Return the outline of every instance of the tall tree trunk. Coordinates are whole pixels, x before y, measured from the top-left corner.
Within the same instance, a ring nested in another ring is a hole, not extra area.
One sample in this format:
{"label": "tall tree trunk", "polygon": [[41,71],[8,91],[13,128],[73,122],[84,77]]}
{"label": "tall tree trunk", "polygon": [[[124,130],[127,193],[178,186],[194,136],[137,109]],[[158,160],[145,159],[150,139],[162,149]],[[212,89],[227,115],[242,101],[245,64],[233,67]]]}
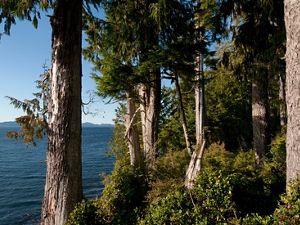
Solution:
{"label": "tall tree trunk", "polygon": [[175,83],[177,95],[179,103],[180,115],[182,125],[184,133],[184,136],[186,144],[186,148],[190,156],[191,154],[192,156],[192,151],[190,142],[188,134],[187,124],[185,112],[182,99],[182,95],[179,82],[178,75],[175,71]]}
{"label": "tall tree trunk", "polygon": [[141,84],[139,88],[139,92],[141,103],[140,108],[141,106],[141,116],[143,139],[144,157],[149,168],[153,167],[157,154],[158,129],[160,109],[161,91],[161,85],[160,74],[159,70],[154,73],[150,73],[153,80],[150,84]]}
{"label": "tall tree trunk", "polygon": [[128,93],[127,96],[127,111],[125,119],[126,130],[125,137],[127,141],[129,151],[130,155],[130,161],[131,165],[135,166],[140,164],[141,163],[141,159],[140,146],[138,130],[137,125],[137,120],[136,116],[138,111],[137,110],[135,106],[135,104],[132,98]]}
{"label": "tall tree trunk", "polygon": [[45,188],[42,210],[41,221],[41,225],[63,225],[67,220],[69,213],[73,210],[75,206],[82,198],[82,183],[81,154],[81,77],[82,73],[81,62],[82,18],[82,0],[58,0],[54,3],[53,17],[51,18],[52,32],[52,50],[51,85],[51,95],[48,108],[49,116],[47,163],[47,168]]}
{"label": "tall tree trunk", "polygon": [[300,42],[300,1],[292,0],[284,0],[285,8],[285,21],[287,36],[287,41],[286,48],[287,46],[286,59],[286,88],[287,114],[288,118],[287,125],[287,142],[286,146],[287,152],[287,183],[300,177],[300,108]]}
{"label": "tall tree trunk", "polygon": [[286,96],[285,85],[285,78],[283,74],[280,74],[279,77],[279,92],[280,110],[280,125],[281,127],[285,127],[286,125],[286,101],[285,94]]}
{"label": "tall tree trunk", "polygon": [[264,74],[254,74],[252,81],[252,113],[253,135],[253,146],[255,151],[256,157],[256,162],[258,166],[262,164],[264,154],[268,144],[269,144],[268,113],[268,77]]}
{"label": "tall tree trunk", "polygon": [[188,168],[186,172],[185,185],[189,190],[194,186],[194,181],[201,169],[201,164],[205,146],[204,129],[204,91],[203,60],[203,56],[201,53],[196,57],[195,70],[196,75],[195,80],[196,80],[195,91],[195,110],[196,142],[196,146],[195,150],[192,155]]}
{"label": "tall tree trunk", "polygon": [[203,56],[204,55],[200,54],[199,55],[196,59],[196,65],[195,69],[196,73],[195,98],[195,117],[196,137],[196,144],[197,146],[201,146],[204,140],[204,87],[203,66]]}

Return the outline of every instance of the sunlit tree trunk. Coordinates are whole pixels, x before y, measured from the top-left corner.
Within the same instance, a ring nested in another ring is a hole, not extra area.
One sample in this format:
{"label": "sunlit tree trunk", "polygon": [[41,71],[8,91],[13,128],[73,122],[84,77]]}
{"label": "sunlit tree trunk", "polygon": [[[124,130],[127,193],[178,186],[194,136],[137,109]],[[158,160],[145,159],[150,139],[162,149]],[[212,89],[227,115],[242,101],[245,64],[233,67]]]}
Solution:
{"label": "sunlit tree trunk", "polygon": [[287,183],[300,177],[300,108],[300,1],[292,0],[284,0],[285,8],[285,21],[287,36],[287,41],[286,48],[287,46],[286,59],[286,82],[287,120],[287,143],[286,147],[287,151]]}
{"label": "sunlit tree trunk", "polygon": [[195,117],[196,137],[196,144],[197,146],[201,146],[204,140],[204,87],[203,66],[203,56],[201,53],[196,59],[196,65],[195,69],[196,73],[195,98]]}
{"label": "sunlit tree trunk", "polygon": [[127,142],[130,155],[130,164],[134,166],[136,166],[140,164],[141,163],[141,159],[140,146],[138,130],[137,125],[137,116],[136,116],[138,112],[135,106],[135,104],[131,96],[127,93],[127,111],[125,119],[126,130],[125,137]]}
{"label": "sunlit tree trunk", "polygon": [[192,151],[190,142],[188,134],[187,122],[184,108],[183,103],[181,90],[179,82],[178,75],[179,74],[175,73],[175,83],[178,100],[179,104],[180,114],[181,121],[184,133],[184,136],[186,144],[186,148],[190,156],[191,154],[192,156]]}
{"label": "sunlit tree trunk", "polygon": [[254,74],[252,81],[252,114],[253,136],[253,146],[255,151],[256,157],[256,161],[257,165],[261,165],[263,161],[263,157],[268,144],[269,144],[269,138],[268,115],[268,77],[264,74]]}
{"label": "sunlit tree trunk", "polygon": [[201,170],[201,164],[205,146],[204,129],[204,93],[203,60],[203,56],[201,53],[196,57],[195,68],[196,77],[195,79],[196,83],[195,88],[195,110],[196,142],[196,146],[195,150],[192,155],[188,168],[186,172],[185,186],[190,189],[193,187],[195,178]]}
{"label": "sunlit tree trunk", "polygon": [[81,64],[81,50],[82,30],[81,26],[82,4],[81,0],[58,0],[54,2],[53,15],[51,18],[52,34],[52,63],[50,80],[50,96],[48,109],[49,115],[48,142],[46,182],[42,208],[41,225],[63,225],[67,220],[69,213],[73,210],[75,206],[82,198],[82,184],[81,155],[81,77],[82,73]]}
{"label": "sunlit tree trunk", "polygon": [[143,140],[144,158],[149,168],[153,167],[157,154],[158,129],[160,108],[161,92],[161,88],[160,71],[155,72],[151,73],[152,80],[151,84],[141,84],[139,88],[139,92],[141,104],[141,116]]}

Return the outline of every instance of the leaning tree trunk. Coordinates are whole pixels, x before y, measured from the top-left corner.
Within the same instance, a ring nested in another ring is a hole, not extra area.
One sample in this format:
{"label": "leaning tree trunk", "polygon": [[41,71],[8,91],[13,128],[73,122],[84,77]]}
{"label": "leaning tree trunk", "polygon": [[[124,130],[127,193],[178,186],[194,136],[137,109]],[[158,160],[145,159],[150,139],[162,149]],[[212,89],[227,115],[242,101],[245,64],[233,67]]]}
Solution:
{"label": "leaning tree trunk", "polygon": [[287,91],[286,89],[287,112],[288,117],[287,126],[287,142],[286,146],[287,150],[287,183],[300,177],[300,108],[300,39],[300,1],[290,0],[284,0],[285,8],[285,21],[287,36],[287,41],[286,48],[287,46],[286,59],[286,83]]}
{"label": "leaning tree trunk", "polygon": [[148,167],[150,168],[154,165],[157,154],[158,129],[160,109],[161,91],[161,85],[160,74],[159,70],[151,74],[153,79],[150,84],[144,84],[140,85],[139,90],[140,99],[141,103],[140,107],[141,111],[142,133],[143,138],[144,158]]}
{"label": "leaning tree trunk", "polygon": [[178,76],[178,75],[175,71],[175,83],[178,100],[179,104],[180,114],[181,121],[183,129],[185,141],[186,143],[186,148],[190,156],[191,154],[192,156],[192,151],[190,142],[188,134],[187,124],[185,112],[183,104],[182,95],[180,86]]}
{"label": "leaning tree trunk", "polygon": [[141,163],[141,159],[140,146],[138,130],[137,125],[137,116],[136,116],[138,111],[135,106],[135,104],[133,100],[129,94],[127,94],[127,111],[125,119],[126,130],[125,135],[129,151],[130,157],[130,164],[134,166],[136,166],[140,164]]}
{"label": "leaning tree trunk", "polygon": [[82,198],[82,190],[81,149],[81,77],[82,73],[81,64],[81,49],[82,31],[81,26],[82,4],[82,0],[57,0],[54,4],[53,16],[51,17],[52,33],[52,60],[50,88],[51,88],[48,112],[49,114],[47,164],[47,168],[45,188],[42,210],[41,220],[40,224],[45,225],[63,225],[67,220],[69,213],[73,210],[75,206]]}
{"label": "leaning tree trunk", "polygon": [[261,166],[264,154],[268,144],[269,144],[269,138],[268,115],[268,77],[264,74],[254,74],[252,81],[252,114],[253,136],[253,146],[255,151],[256,159],[256,164]]}
{"label": "leaning tree trunk", "polygon": [[195,70],[196,76],[195,81],[196,79],[195,92],[195,115],[196,137],[196,146],[195,150],[192,155],[186,174],[185,182],[185,186],[190,189],[193,187],[195,179],[201,169],[201,164],[205,146],[204,129],[204,88],[203,63],[203,55],[200,53],[196,58],[196,63]]}

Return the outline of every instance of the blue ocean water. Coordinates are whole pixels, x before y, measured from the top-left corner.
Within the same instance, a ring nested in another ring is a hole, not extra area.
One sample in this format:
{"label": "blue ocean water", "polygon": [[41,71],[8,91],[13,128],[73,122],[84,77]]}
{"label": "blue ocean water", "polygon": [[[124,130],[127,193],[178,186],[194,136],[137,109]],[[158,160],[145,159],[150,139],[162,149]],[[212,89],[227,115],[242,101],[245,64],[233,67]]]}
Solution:
{"label": "blue ocean water", "polygon": [[[27,146],[20,142],[12,140],[6,138],[6,132],[10,129],[6,128],[0,128],[0,225],[29,225],[36,224],[39,219],[44,186],[45,174],[46,140],[39,141],[37,147]],[[83,128],[82,136],[83,178],[83,186],[85,198],[93,198],[99,196],[103,187],[100,174],[109,174],[113,168],[114,158],[107,155],[107,151],[109,148],[109,142],[114,128],[95,127],[97,128]]]}

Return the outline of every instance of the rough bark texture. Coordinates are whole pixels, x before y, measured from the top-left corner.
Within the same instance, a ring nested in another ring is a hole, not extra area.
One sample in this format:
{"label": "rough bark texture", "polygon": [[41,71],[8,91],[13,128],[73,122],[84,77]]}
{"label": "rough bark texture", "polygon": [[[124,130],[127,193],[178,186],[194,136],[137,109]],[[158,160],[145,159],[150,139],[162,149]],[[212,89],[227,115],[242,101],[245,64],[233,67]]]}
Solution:
{"label": "rough bark texture", "polygon": [[286,89],[287,113],[288,117],[287,128],[287,142],[286,146],[287,152],[287,183],[299,177],[300,175],[300,1],[294,0],[284,0],[285,8],[285,20],[287,35],[287,41],[286,48],[287,46],[286,59]]}
{"label": "rough bark texture", "polygon": [[279,77],[279,92],[280,110],[280,125],[281,127],[285,127],[286,125],[286,100],[285,95],[286,97],[285,84],[285,78],[283,74],[280,74]]}
{"label": "rough bark texture", "polygon": [[192,151],[190,142],[188,134],[187,123],[185,112],[182,99],[182,95],[179,82],[178,76],[179,75],[175,74],[175,81],[176,91],[179,103],[180,115],[182,125],[184,133],[185,143],[186,141],[186,147],[189,154],[190,155],[192,155]]}
{"label": "rough bark texture", "polygon": [[255,151],[256,157],[256,161],[257,165],[261,165],[265,151],[269,142],[268,116],[268,93],[267,76],[264,74],[253,75],[252,84],[252,113],[253,135],[253,146]]}
{"label": "rough bark texture", "polygon": [[130,161],[131,165],[135,166],[139,164],[141,161],[140,146],[138,130],[137,125],[137,119],[136,114],[137,116],[137,110],[135,106],[135,104],[129,94],[127,96],[127,111],[125,119],[126,129],[125,137],[127,142],[130,155]]}
{"label": "rough bark texture", "polygon": [[81,147],[81,48],[81,39],[82,33],[81,28],[82,0],[57,0],[54,4],[53,18],[51,18],[52,32],[52,57],[51,80],[51,96],[49,102],[49,119],[47,165],[47,170],[45,188],[42,210],[41,221],[41,225],[63,225],[67,220],[69,214],[74,208],[75,204],[81,200],[82,196],[82,192]]}
{"label": "rough bark texture", "polygon": [[158,70],[156,73],[152,73],[150,77],[153,77],[153,82],[150,84],[145,85],[145,84],[140,85],[139,90],[140,99],[141,103],[140,107],[141,109],[141,116],[143,139],[144,157],[149,168],[153,167],[157,154],[158,129],[159,117],[160,110],[161,90],[161,86],[160,73]]}

